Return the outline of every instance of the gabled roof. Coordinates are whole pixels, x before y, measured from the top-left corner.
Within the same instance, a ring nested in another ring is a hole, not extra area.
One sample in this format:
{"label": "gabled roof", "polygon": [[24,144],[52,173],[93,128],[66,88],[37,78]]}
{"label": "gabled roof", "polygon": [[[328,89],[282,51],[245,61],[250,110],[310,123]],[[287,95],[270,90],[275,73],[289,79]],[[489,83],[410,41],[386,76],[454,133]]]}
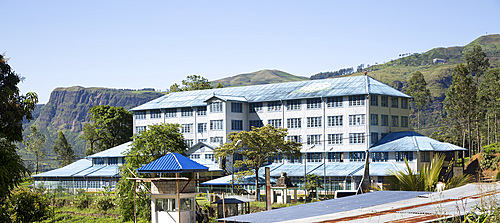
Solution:
{"label": "gabled roof", "polygon": [[88,159],[94,158],[113,157],[124,157],[125,155],[125,153],[130,146],[132,142],[132,141],[125,143],[106,150],[100,152],[86,157]]}
{"label": "gabled roof", "polygon": [[383,138],[369,149],[370,152],[381,152],[404,151],[439,151],[443,152],[450,151],[467,150],[463,148],[449,143],[441,142],[433,139],[412,131],[406,131],[404,132],[398,132],[390,133]]}
{"label": "gabled roof", "polygon": [[78,173],[86,170],[92,167],[92,162],[89,160],[85,159],[81,159],[72,163],[61,168],[56,169],[42,173],[37,174],[32,176],[33,178],[46,177],[71,177]]}
{"label": "gabled roof", "polygon": [[220,199],[212,203],[215,204],[223,204],[223,200],[225,204],[235,204],[246,203],[253,202],[254,200],[235,195],[234,195],[223,198],[225,199]]}
{"label": "gabled roof", "polygon": [[193,172],[203,172],[208,171],[209,168],[202,165],[182,155],[177,153],[172,153],[170,152],[164,156],[145,165],[138,169],[137,170],[138,173],[172,173]]}
{"label": "gabled roof", "polygon": [[[233,178],[232,174],[227,176],[221,177],[201,183],[201,185],[217,185],[221,186],[226,185],[232,185],[231,182]],[[234,185],[255,185],[255,176],[254,174],[252,175],[246,176],[239,180],[238,180],[236,176],[235,177],[234,175],[235,179]],[[265,183],[265,177],[260,175],[259,176],[259,185],[264,185]],[[272,184],[276,183],[276,179],[271,178],[270,181]]]}
{"label": "gabled roof", "polygon": [[244,99],[250,102],[256,102],[286,100],[326,97],[375,94],[410,98],[411,97],[369,76],[354,76],[350,77],[345,77],[315,80],[271,84],[236,87],[221,88],[191,91],[173,92],[132,109],[132,111],[167,108],[187,107],[198,106],[206,106],[208,99],[215,96],[225,100],[230,100],[241,101]]}

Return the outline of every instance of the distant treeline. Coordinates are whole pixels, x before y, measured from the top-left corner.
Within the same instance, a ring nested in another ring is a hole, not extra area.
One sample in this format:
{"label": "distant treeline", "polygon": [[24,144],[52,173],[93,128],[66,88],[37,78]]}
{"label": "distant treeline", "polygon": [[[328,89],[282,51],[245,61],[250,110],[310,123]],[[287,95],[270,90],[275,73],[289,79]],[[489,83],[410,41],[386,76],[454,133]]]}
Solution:
{"label": "distant treeline", "polygon": [[157,91],[153,88],[145,88],[141,89],[119,89],[117,90],[130,91]]}
{"label": "distant treeline", "polygon": [[325,79],[330,77],[346,75],[346,74],[350,74],[354,72],[354,70],[351,66],[351,68],[343,68],[336,71],[320,72],[320,73],[313,75],[309,78],[312,80],[319,79]]}

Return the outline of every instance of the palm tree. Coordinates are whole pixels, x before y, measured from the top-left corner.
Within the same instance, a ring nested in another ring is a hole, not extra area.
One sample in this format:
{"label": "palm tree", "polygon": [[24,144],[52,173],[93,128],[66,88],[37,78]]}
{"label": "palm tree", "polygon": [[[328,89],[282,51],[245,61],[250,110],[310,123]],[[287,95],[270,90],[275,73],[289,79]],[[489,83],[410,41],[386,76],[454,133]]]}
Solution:
{"label": "palm tree", "polygon": [[[424,164],[423,168],[418,172],[411,169],[406,159],[405,158],[406,169],[401,170],[397,171],[390,171],[390,174],[398,179],[399,185],[399,190],[406,191],[429,191],[431,192],[436,191],[436,188],[445,157],[441,154],[434,156],[434,157],[430,165]],[[471,175],[458,175],[451,178],[446,184],[445,189],[450,189],[456,187],[462,186],[472,181]]]}

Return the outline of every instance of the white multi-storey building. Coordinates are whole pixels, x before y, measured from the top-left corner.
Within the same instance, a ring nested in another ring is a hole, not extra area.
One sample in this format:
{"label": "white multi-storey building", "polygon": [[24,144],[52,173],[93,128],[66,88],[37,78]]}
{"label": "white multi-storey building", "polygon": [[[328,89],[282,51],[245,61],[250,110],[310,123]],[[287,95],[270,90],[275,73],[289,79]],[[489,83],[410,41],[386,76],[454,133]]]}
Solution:
{"label": "white multi-storey building", "polygon": [[[353,76],[327,79],[260,85],[180,92],[174,92],[134,108],[134,133],[139,133],[154,123],[179,123],[187,144],[191,146],[199,142],[217,144],[226,142],[228,133],[236,131],[250,130],[252,126],[258,127],[269,124],[277,128],[288,128],[287,139],[302,143],[302,150],[307,160],[282,157],[275,157],[272,162],[285,164],[296,163],[306,163],[314,169],[315,164],[325,172],[329,163],[352,163],[352,170],[360,171],[358,165],[364,165],[366,151],[389,133],[409,131],[409,96],[369,76]],[[384,153],[384,147],[379,146],[377,152],[370,157],[375,162],[386,162],[399,165],[406,157],[413,167],[417,167],[418,145],[414,145],[413,149],[398,151],[393,148]],[[385,170],[395,165],[384,165]],[[293,178],[294,174],[288,173]]]}

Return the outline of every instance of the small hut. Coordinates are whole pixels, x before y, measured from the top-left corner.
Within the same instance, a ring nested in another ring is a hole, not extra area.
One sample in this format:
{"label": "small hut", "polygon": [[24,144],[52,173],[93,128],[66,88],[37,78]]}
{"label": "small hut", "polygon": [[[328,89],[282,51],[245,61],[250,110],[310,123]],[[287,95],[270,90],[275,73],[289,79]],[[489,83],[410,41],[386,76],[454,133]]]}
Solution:
{"label": "small hut", "polygon": [[212,203],[217,204],[217,218],[222,218],[239,215],[246,214],[250,213],[250,203],[254,200],[235,195],[234,195],[219,200]]}
{"label": "small hut", "polygon": [[[148,173],[152,174],[152,178],[128,178],[131,180],[135,180],[135,182],[151,182],[151,199],[152,223],[166,222],[187,223],[194,223],[196,219],[196,215],[195,208],[196,204],[195,181],[194,173],[208,171],[208,168],[178,153],[168,153],[168,154],[152,162],[145,165],[137,170],[138,173]],[[176,177],[164,178],[154,176],[158,173],[174,173]],[[190,178],[178,176],[182,173],[193,173]]]}

